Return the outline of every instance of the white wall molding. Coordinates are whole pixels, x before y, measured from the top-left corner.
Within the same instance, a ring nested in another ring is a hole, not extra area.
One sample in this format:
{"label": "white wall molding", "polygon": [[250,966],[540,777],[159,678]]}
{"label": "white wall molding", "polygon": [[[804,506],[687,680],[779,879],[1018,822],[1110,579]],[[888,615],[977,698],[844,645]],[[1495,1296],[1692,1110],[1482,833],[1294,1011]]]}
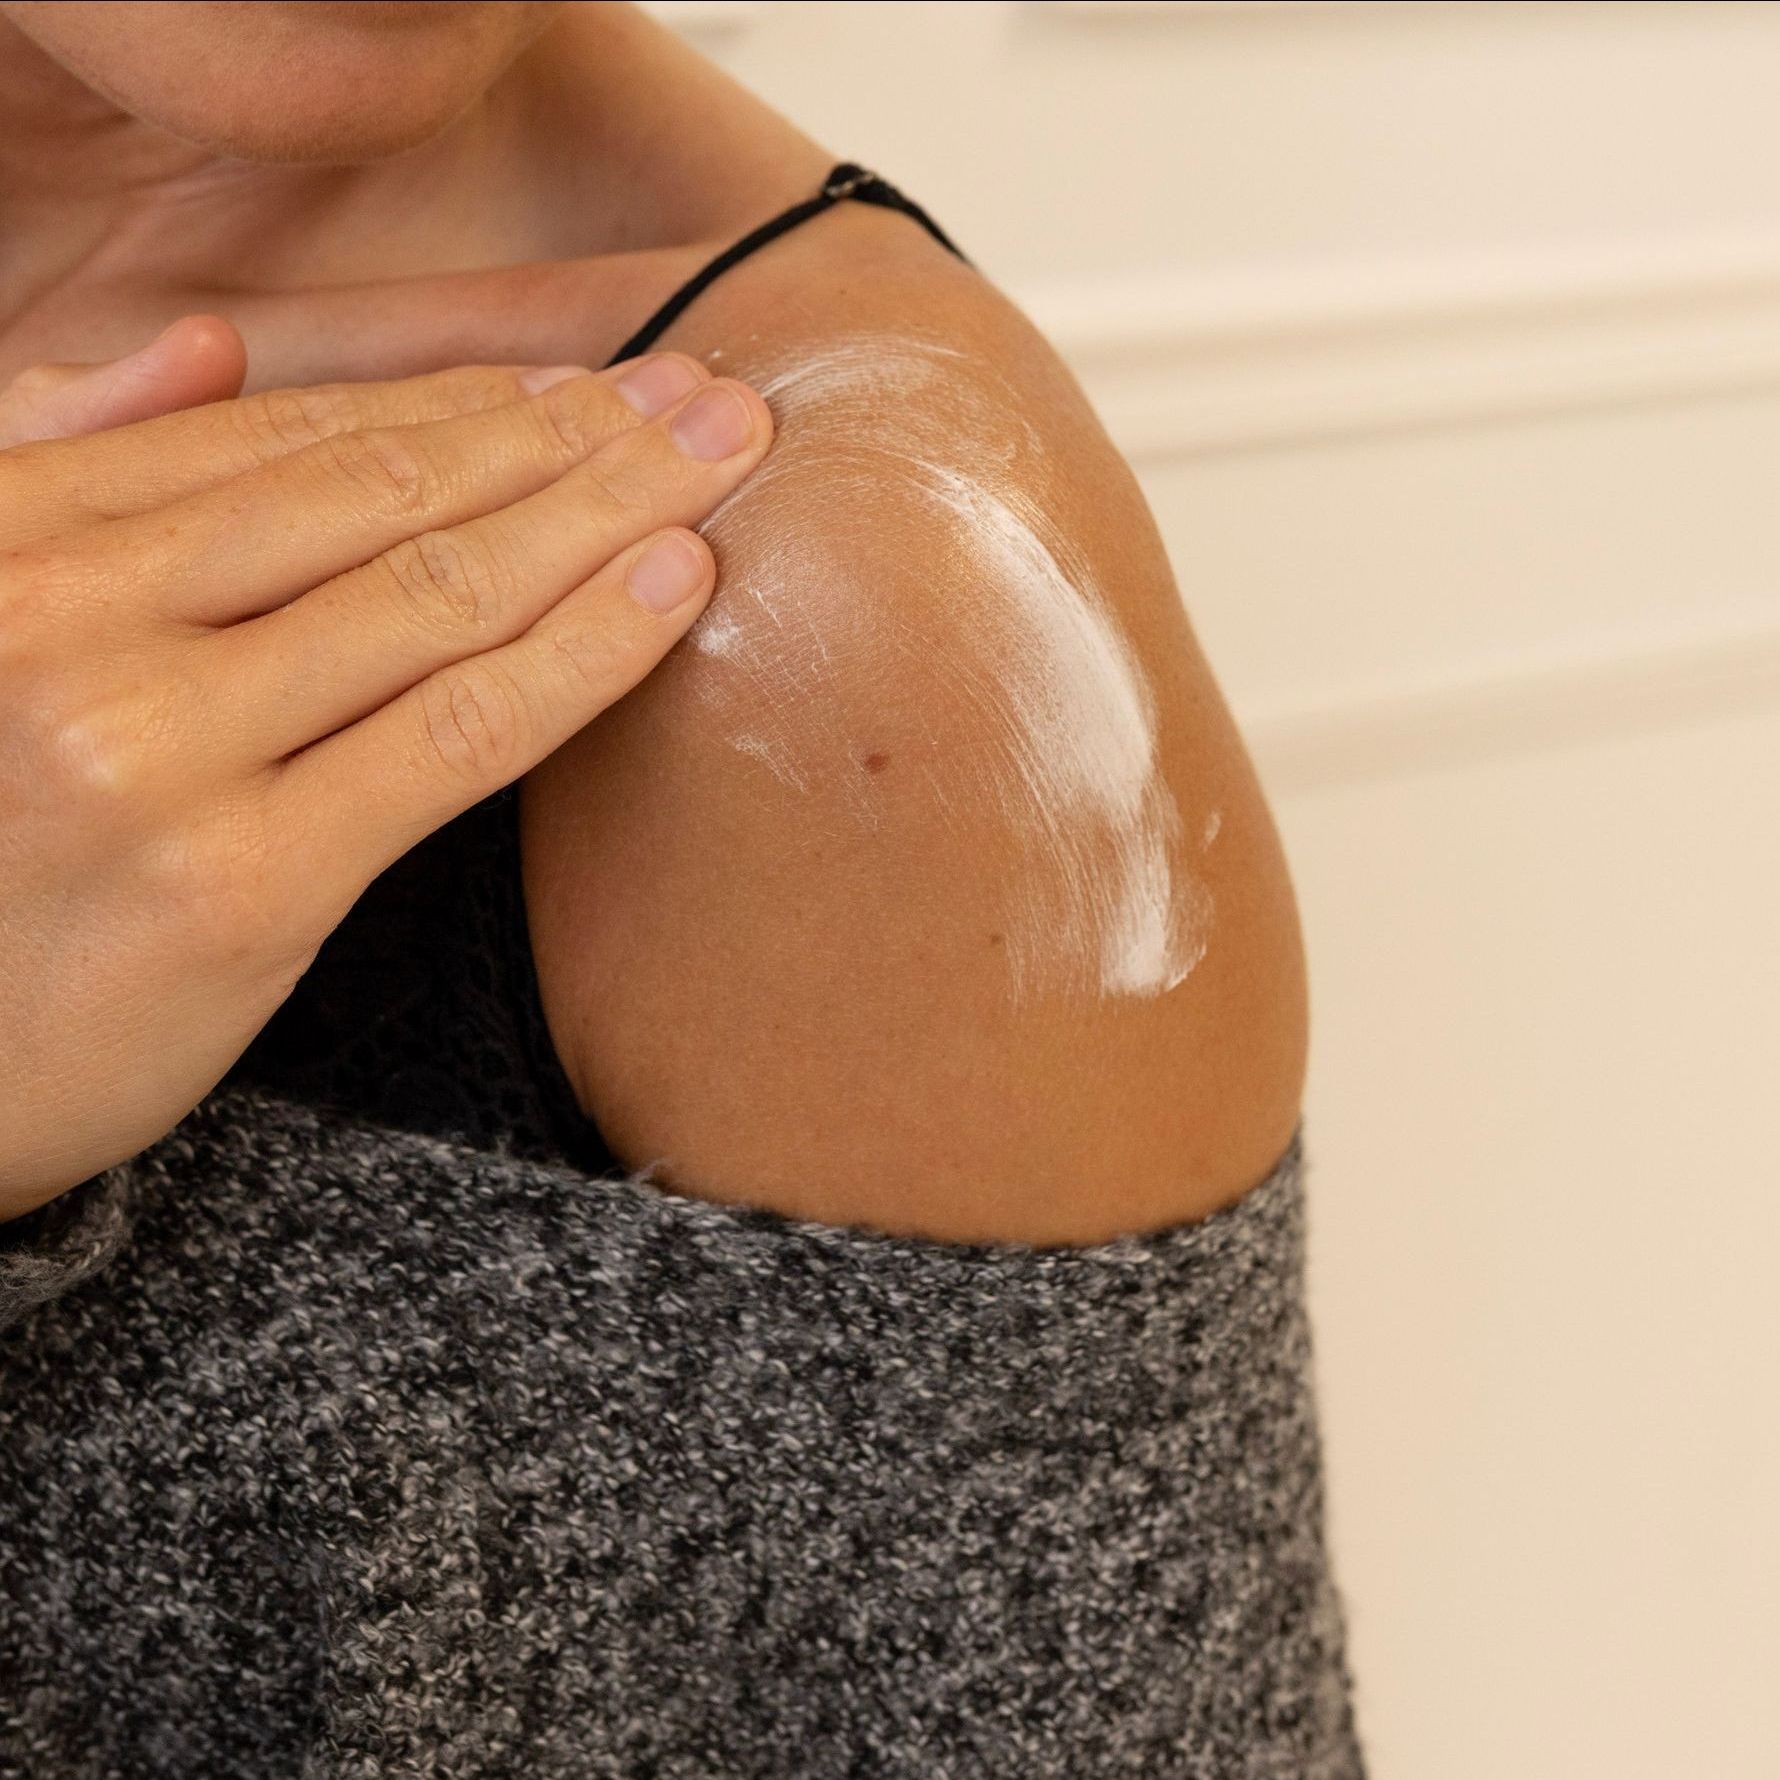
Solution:
{"label": "white wall molding", "polygon": [[1361,0],[1027,0],[1028,10],[1096,23],[1123,24],[1148,20],[1178,18],[1194,19],[1226,14],[1246,15],[1285,14],[1313,11],[1341,14],[1355,12]]}
{"label": "white wall molding", "polygon": [[1704,629],[1618,639],[1580,638],[1565,648],[1493,662],[1473,662],[1449,678],[1347,690],[1319,700],[1239,713],[1245,739],[1269,790],[1278,793],[1427,770],[1492,757],[1775,706],[1780,700],[1780,624],[1769,611]]}
{"label": "white wall molding", "polygon": [[1426,427],[1527,418],[1576,408],[1690,398],[1780,385],[1780,245],[1777,241],[1677,241],[1651,247],[1564,254],[1502,251],[1464,264],[1289,268],[1243,274],[1162,274],[1016,288],[1014,297],[1071,362],[1118,445],[1138,462]]}

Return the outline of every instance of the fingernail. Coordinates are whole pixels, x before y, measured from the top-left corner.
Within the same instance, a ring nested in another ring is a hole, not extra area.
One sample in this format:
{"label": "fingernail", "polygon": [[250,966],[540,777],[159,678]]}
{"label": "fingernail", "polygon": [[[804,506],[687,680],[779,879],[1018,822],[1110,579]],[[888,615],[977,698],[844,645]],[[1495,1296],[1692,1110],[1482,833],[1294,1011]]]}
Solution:
{"label": "fingernail", "polygon": [[620,378],[616,385],[619,395],[645,420],[661,413],[702,381],[698,371],[684,359],[663,355],[642,360]]}
{"label": "fingernail", "polygon": [[587,376],[592,374],[587,367],[572,365],[535,368],[522,373],[518,380],[522,388],[532,394],[537,394],[577,376]]}
{"label": "fingernail", "polygon": [[753,431],[752,415],[740,397],[720,383],[696,395],[670,423],[670,432],[683,453],[701,461],[715,461],[731,456],[749,444]]}
{"label": "fingernail", "polygon": [[627,574],[627,586],[634,597],[646,608],[659,614],[671,612],[694,594],[703,582],[705,567],[701,554],[680,534],[668,534],[652,542],[633,562]]}

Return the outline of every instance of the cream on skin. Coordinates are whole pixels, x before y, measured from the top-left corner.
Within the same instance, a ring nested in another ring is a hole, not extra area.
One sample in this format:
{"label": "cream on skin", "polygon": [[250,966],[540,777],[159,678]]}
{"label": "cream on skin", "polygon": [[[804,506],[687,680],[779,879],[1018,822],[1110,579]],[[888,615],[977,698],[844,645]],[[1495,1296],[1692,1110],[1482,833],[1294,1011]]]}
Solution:
{"label": "cream on skin", "polygon": [[[1014,999],[1053,992],[1152,997],[1179,985],[1204,955],[1211,925],[1212,897],[1182,862],[1180,813],[1158,767],[1156,707],[1148,681],[1092,575],[1025,490],[1041,448],[1003,380],[954,349],[911,337],[870,333],[780,363],[753,379],[776,413],[777,443],[762,468],[705,526],[719,552],[745,538],[753,565],[741,579],[727,580],[689,639],[702,661],[699,694],[727,715],[730,742],[791,791],[838,783],[860,821],[879,820],[882,790],[860,759],[845,688],[890,654],[916,650],[982,718],[994,744],[960,756],[935,744],[920,763],[936,806],[948,820],[979,823],[985,803],[1018,847],[1005,913],[1005,949]],[[893,500],[906,520],[913,503],[942,537],[957,579],[943,640],[922,639],[893,601],[873,597],[836,544],[834,524],[799,526],[795,503],[774,501],[774,482],[800,467],[842,511],[866,515]]]}

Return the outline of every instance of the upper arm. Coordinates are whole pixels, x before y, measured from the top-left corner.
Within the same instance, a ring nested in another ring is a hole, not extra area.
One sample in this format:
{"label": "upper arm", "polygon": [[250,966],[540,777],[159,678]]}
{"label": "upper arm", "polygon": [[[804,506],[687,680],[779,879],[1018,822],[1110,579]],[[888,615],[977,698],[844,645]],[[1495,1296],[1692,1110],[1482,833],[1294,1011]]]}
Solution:
{"label": "upper arm", "polygon": [[719,310],[704,323],[726,342],[720,368],[757,382],[780,426],[769,462],[706,527],[720,562],[718,594],[693,634],[648,681],[528,778],[524,808],[528,902],[547,1014],[570,1077],[618,1156],[690,1191],[816,1217],[963,1238],[1081,1241],[1203,1214],[1255,1183],[1282,1151],[1296,1117],[1303,1062],[1303,989],[1295,913],[1272,827],[1241,746],[1196,647],[1142,497],[1049,349],[972,274],[952,268],[849,306],[849,328],[791,313],[743,347]]}

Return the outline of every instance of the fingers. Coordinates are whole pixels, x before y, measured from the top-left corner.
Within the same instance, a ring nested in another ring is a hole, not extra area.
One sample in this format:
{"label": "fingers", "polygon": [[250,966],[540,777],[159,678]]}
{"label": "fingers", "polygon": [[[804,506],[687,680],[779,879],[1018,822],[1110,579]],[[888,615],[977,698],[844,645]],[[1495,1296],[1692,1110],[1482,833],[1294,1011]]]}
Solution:
{"label": "fingers", "polygon": [[261,617],[218,632],[199,643],[200,685],[212,755],[223,746],[244,769],[261,768],[378,709],[437,669],[509,642],[621,551],[662,527],[691,525],[707,516],[762,458],[771,434],[771,417],[757,393],[724,379],[706,384],[651,424],[632,429],[546,488],[504,509],[403,541],[376,559]]}
{"label": "fingers", "polygon": [[86,435],[236,396],[245,374],[246,356],[240,333],[223,318],[196,314],[174,322],[147,345],[124,357],[96,364],[43,365],[24,371],[0,395],[0,450],[32,442]]}
{"label": "fingers", "polygon": [[691,625],[708,600],[716,574],[709,547],[691,531],[669,530],[628,550],[558,602],[515,640],[441,669],[375,713],[293,757],[274,782],[272,820],[278,832],[326,837],[315,853],[341,875],[328,900],[344,909],[378,873],[430,832],[537,764],[644,678]]}
{"label": "fingers", "polygon": [[263,613],[419,534],[503,508],[545,486],[637,424],[644,415],[708,379],[701,365],[683,355],[665,354],[599,375],[576,374],[522,399],[453,416],[337,433],[171,505],[101,527],[80,545],[96,598],[114,602],[140,587],[162,590],[149,617],[220,627]]}
{"label": "fingers", "polygon": [[[351,432],[412,425],[477,413],[525,399],[556,370],[508,366],[467,366],[392,382],[332,384],[266,391],[156,418],[89,438],[43,440],[0,455],[0,509],[8,512],[8,537],[21,542],[94,519],[119,519],[176,504],[229,480]],[[661,355],[696,368],[696,362],[678,355]],[[614,380],[637,367],[615,367]]]}

